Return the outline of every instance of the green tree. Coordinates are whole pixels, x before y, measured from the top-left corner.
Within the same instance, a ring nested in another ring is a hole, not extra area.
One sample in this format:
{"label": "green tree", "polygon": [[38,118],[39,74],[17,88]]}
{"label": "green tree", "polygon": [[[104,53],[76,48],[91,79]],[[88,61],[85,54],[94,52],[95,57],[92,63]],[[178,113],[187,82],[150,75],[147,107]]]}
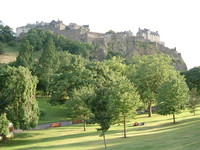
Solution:
{"label": "green tree", "polygon": [[65,104],[66,102],[67,101],[72,98],[73,93],[76,88],[77,90],[84,86],[89,84],[91,76],[92,76],[91,71],[85,67],[85,59],[84,59],[80,56],[78,56],[74,55],[71,59],[69,64],[67,64],[60,69],[52,78],[51,86],[50,87],[52,95],[51,100],[50,102],[53,104]]}
{"label": "green tree", "polygon": [[175,124],[175,116],[176,114],[180,114],[182,110],[184,110],[186,107],[187,101],[188,103],[189,93],[188,95],[189,90],[185,81],[184,78],[179,76],[175,79],[174,80],[163,83],[160,88],[158,93],[157,102],[158,113],[162,115],[173,115],[173,121]]}
{"label": "green tree", "polygon": [[93,88],[86,86],[88,87],[83,87],[79,89],[76,89],[74,90],[72,98],[67,101],[66,102],[67,107],[70,111],[71,112],[73,117],[71,118],[79,119],[83,120],[83,127],[85,132],[86,130],[86,122],[91,119],[92,114],[90,110],[90,108],[87,103],[90,99],[94,93],[94,92]]}
{"label": "green tree", "polygon": [[191,91],[189,92],[190,96],[188,104],[188,108],[190,109],[190,112],[194,114],[194,116],[197,109],[198,104],[200,104],[200,96],[197,90],[193,88],[194,89],[189,90]]}
{"label": "green tree", "polygon": [[7,68],[1,69],[0,74],[0,108],[1,116],[3,112],[7,114],[7,119],[13,123],[15,127],[19,127],[21,129],[28,129],[36,127],[38,122],[39,116],[39,111],[38,104],[35,97],[37,78],[32,76],[30,71],[26,68],[20,66],[19,68],[11,67],[8,66]]}
{"label": "green tree", "polygon": [[182,73],[184,76],[185,74],[186,81],[190,90],[194,88],[195,89],[196,89],[200,96],[200,65],[199,67],[195,67],[191,69],[188,71]]}
{"label": "green tree", "polygon": [[7,26],[4,26],[0,24],[0,42],[2,42],[6,43],[10,41],[13,41],[15,39],[14,34],[12,30],[9,26],[5,25]]}
{"label": "green tree", "polygon": [[39,31],[34,29],[30,29],[26,35],[23,39],[24,40],[28,40],[31,45],[33,46],[34,50],[41,50],[42,49],[44,44],[43,44],[41,39],[43,38],[41,36],[40,38]]}
{"label": "green tree", "polygon": [[114,113],[115,111],[115,119],[119,124],[122,120],[122,122],[124,126],[124,138],[126,138],[126,121],[127,123],[128,119],[132,119],[135,116],[136,110],[138,106],[140,98],[138,93],[137,93],[136,89],[130,81],[125,77],[119,77],[117,82],[111,87],[114,87],[110,89],[112,89],[112,94],[110,94],[110,96],[113,100],[115,105]]}
{"label": "green tree", "polygon": [[39,90],[43,90],[46,95],[51,81],[50,80],[52,74],[56,72],[59,66],[58,56],[55,50],[55,43],[54,43],[52,38],[50,38],[47,42],[42,53],[41,57],[39,59],[38,65],[36,69],[36,74],[39,80],[39,82],[37,87]]}
{"label": "green tree", "polygon": [[19,53],[19,54],[16,59],[16,65],[19,66],[27,67],[29,70],[33,70],[34,64],[33,49],[33,48],[30,44],[28,40],[26,40],[22,42],[21,47]]}
{"label": "green tree", "polygon": [[2,136],[2,140],[5,141],[6,139],[6,135],[7,135],[9,131],[8,128],[9,130],[8,126],[9,122],[6,116],[6,113],[0,113],[0,135]]}
{"label": "green tree", "polygon": [[172,79],[176,73],[176,72],[171,64],[171,60],[169,57],[161,55],[146,55],[142,56],[137,56],[133,57],[132,64],[131,63],[127,69],[127,73],[126,73],[128,77],[135,85],[138,89],[138,91],[144,104],[148,106],[148,110],[149,116],[150,118],[152,114],[152,108],[156,103],[156,98],[158,91],[159,88],[163,83]]}
{"label": "green tree", "polygon": [[110,30],[105,33],[106,34],[114,34],[116,32],[112,30]]}
{"label": "green tree", "polygon": [[107,89],[109,89],[109,86],[106,86],[99,88],[95,90],[95,94],[91,97],[89,102],[88,103],[90,107],[91,111],[93,115],[93,120],[100,125],[100,128],[97,129],[97,131],[101,131],[100,137],[101,136],[102,136],[104,140],[105,149],[107,148],[106,139],[105,137],[106,131],[111,127],[109,126],[113,124],[113,119],[115,116],[114,110],[115,106],[113,103],[113,99],[111,98],[109,92],[111,92]]}
{"label": "green tree", "polygon": [[126,124],[127,120],[134,117],[135,111],[138,105],[139,101],[139,96],[137,92],[136,93],[136,89],[132,83],[124,76],[122,75],[125,75],[125,71],[127,67],[124,63],[124,59],[123,59],[119,57],[113,57],[109,60],[106,60],[105,59],[104,64],[109,67],[109,70],[111,70],[115,73],[116,77],[115,76],[116,83],[111,87],[113,94],[112,92],[113,100],[114,98],[116,108],[114,109],[116,110],[115,114],[117,123],[121,123],[122,122],[124,126],[124,136],[126,139]]}
{"label": "green tree", "polygon": [[115,57],[112,57],[112,58],[108,60],[104,60],[103,64],[104,63],[106,66],[110,67],[108,68],[110,69],[116,73],[120,75],[125,75],[125,71],[127,66],[126,65],[124,62],[125,60],[123,58],[117,57],[113,56]]}
{"label": "green tree", "polygon": [[4,48],[2,43],[0,41],[0,54],[3,54],[4,52],[3,48]]}

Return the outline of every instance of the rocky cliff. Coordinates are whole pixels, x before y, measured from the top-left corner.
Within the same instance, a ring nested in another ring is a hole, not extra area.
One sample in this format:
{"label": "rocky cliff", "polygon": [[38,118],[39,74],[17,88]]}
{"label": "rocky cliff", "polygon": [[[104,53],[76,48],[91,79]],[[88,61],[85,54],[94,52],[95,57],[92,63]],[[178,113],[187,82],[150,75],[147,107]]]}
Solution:
{"label": "rocky cliff", "polygon": [[92,41],[92,44],[96,46],[96,50],[94,54],[94,58],[101,60],[105,59],[109,54],[118,55],[120,55],[128,59],[130,59],[133,55],[137,54],[141,55],[158,54],[166,54],[172,57],[172,60],[177,70],[187,70],[187,67],[184,61],[181,56],[181,54],[176,51],[176,48],[172,49],[168,48],[161,44],[154,42],[152,42],[141,37],[133,36],[125,36],[121,34],[116,33],[103,38],[97,38]]}

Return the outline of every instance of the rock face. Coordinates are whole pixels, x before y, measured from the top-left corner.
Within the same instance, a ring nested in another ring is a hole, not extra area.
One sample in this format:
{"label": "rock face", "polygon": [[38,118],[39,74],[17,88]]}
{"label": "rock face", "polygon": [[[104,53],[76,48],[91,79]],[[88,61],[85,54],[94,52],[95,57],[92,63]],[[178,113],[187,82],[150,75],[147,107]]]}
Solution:
{"label": "rock face", "polygon": [[107,54],[111,53],[118,54],[128,59],[137,54],[141,55],[158,54],[166,54],[172,57],[172,60],[177,70],[187,70],[187,67],[184,61],[181,56],[181,54],[176,51],[176,48],[172,49],[166,47],[162,44],[160,44],[156,42],[152,42],[141,37],[133,36],[124,36],[126,35],[116,33],[116,34],[109,35],[107,38],[102,38],[102,40],[96,39],[94,39],[91,43],[96,47],[97,47],[95,54],[94,53],[94,58],[101,60],[102,60],[106,58]]}

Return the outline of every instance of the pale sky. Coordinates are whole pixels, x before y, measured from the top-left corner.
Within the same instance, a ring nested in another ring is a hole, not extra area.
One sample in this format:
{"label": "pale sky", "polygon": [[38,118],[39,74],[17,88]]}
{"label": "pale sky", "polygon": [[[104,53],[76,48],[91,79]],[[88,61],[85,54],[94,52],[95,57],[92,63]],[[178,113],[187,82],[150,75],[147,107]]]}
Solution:
{"label": "pale sky", "polygon": [[54,19],[55,20],[59,19],[63,21],[64,24],[75,23],[81,25],[90,24],[90,30],[94,32],[100,32],[104,33],[111,29],[117,32],[131,30],[135,35],[139,27],[147,28],[153,31],[158,31],[160,35],[161,41],[165,42],[165,45],[170,48],[176,47],[177,51],[182,54],[182,56],[187,65],[188,69],[192,68],[196,66],[200,66],[200,61],[199,57],[200,51],[200,10],[200,0],[0,0],[0,20],[2,20],[5,25],[9,25],[15,32],[16,27],[24,26],[28,23],[34,23],[37,21],[42,21],[49,22]]}

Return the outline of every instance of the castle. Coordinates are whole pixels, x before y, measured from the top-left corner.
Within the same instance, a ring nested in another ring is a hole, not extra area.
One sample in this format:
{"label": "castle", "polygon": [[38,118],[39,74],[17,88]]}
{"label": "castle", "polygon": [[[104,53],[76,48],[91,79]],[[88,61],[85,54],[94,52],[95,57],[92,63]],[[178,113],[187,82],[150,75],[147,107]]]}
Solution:
{"label": "castle", "polygon": [[68,25],[63,24],[63,22],[59,20],[57,21],[53,20],[49,23],[43,22],[37,22],[34,24],[27,24],[26,26],[18,27],[16,30],[16,37],[19,37],[21,33],[26,33],[31,29],[35,28],[36,29],[48,30],[53,32],[55,34],[62,35],[71,40],[86,42],[90,43],[95,45],[100,42],[102,44],[106,42],[106,44],[109,40],[110,39],[114,37],[119,37],[123,38],[132,37],[132,39],[135,41],[152,42],[158,43],[164,45],[164,44],[165,43],[160,41],[160,36],[157,31],[155,32],[153,32],[148,29],[143,29],[143,30],[139,28],[138,32],[137,32],[136,36],[130,31],[119,32],[110,34],[102,33],[91,32],[89,28],[89,25],[78,25],[75,23],[71,23]]}

